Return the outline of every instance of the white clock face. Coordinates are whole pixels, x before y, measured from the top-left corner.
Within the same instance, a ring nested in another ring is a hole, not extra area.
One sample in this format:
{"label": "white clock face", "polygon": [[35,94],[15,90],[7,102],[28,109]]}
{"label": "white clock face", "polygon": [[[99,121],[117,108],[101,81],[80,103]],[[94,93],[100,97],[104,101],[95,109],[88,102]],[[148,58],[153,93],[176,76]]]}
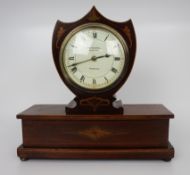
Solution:
{"label": "white clock face", "polygon": [[115,31],[109,27],[108,27],[90,25],[85,27],[80,28],[80,30],[74,32],[69,36],[68,34],[66,41],[64,41],[61,48],[60,57],[60,61],[63,71],[71,81],[83,88],[94,90],[102,89],[107,87],[113,84],[120,76],[123,70],[125,62],[125,52],[127,47],[123,41],[121,36]]}

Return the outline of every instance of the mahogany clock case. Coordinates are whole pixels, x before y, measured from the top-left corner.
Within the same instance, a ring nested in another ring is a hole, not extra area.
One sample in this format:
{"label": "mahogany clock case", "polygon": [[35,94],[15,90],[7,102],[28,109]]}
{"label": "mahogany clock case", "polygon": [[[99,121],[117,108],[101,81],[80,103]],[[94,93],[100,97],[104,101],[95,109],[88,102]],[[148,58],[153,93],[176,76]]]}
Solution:
{"label": "mahogany clock case", "polygon": [[[136,42],[134,28],[131,20],[120,23],[109,20],[104,17],[93,7],[91,11],[84,17],[78,21],[71,23],[65,23],[58,21],[55,27],[52,46],[55,65],[61,78],[67,86],[76,96],[74,100],[68,105],[35,105],[16,116],[22,121],[22,129],[23,141],[22,145],[18,147],[17,152],[18,156],[23,160],[33,158],[44,158],[55,159],[59,158],[76,159],[156,159],[171,160],[174,156],[174,149],[169,140],[169,123],[170,119],[174,118],[174,114],[162,105],[124,105],[113,96],[124,83],[127,79],[132,69],[134,62],[136,47]],[[67,34],[75,28],[86,23],[97,23],[107,25],[119,32],[124,39],[129,49],[129,59],[126,69],[116,83],[112,87],[98,91],[90,91],[75,85],[68,80],[61,70],[59,59],[59,55],[62,43]]]}
{"label": "mahogany clock case", "polygon": [[[60,76],[63,81],[72,92],[78,97],[86,97],[97,96],[101,97],[113,96],[124,83],[127,79],[132,69],[134,63],[136,47],[136,40],[134,28],[131,20],[129,20],[125,22],[115,22],[110,20],[106,18],[98,12],[96,8],[94,6],[83,18],[75,22],[70,23],[66,23],[59,21],[56,23],[53,35],[52,46],[53,56],[55,64],[55,65]],[[123,70],[119,79],[113,84],[108,88],[104,88],[99,90],[92,90],[83,88],[72,82],[62,71],[62,70],[59,59],[60,57],[61,46],[66,36],[71,32],[78,27],[83,25],[87,25],[88,24],[92,24],[97,25],[95,24],[101,25],[99,26],[104,25],[112,28],[120,34],[124,40],[128,48],[128,52],[125,52],[125,59],[130,58],[126,62],[125,68]]]}
{"label": "mahogany clock case", "polygon": [[[124,110],[121,101],[117,101],[117,99],[113,96],[126,81],[132,69],[134,63],[136,48],[136,42],[135,31],[131,20],[123,22],[115,22],[110,20],[106,18],[98,12],[94,6],[83,18],[75,22],[69,23],[64,23],[60,21],[57,21],[54,31],[53,35],[52,46],[53,56],[55,65],[60,76],[63,81],[67,86],[76,96],[66,107],[66,112],[68,115],[79,114],[122,114]],[[88,24],[99,25],[99,26],[103,25],[111,28],[116,31],[120,34],[127,47],[127,51],[125,53],[125,60],[126,58],[125,64],[120,76],[113,84],[108,87],[102,89],[96,90],[92,90],[81,87],[71,81],[67,75],[67,74],[62,71],[62,67],[60,63],[60,53],[62,44],[67,36],[75,29],[79,27]]]}

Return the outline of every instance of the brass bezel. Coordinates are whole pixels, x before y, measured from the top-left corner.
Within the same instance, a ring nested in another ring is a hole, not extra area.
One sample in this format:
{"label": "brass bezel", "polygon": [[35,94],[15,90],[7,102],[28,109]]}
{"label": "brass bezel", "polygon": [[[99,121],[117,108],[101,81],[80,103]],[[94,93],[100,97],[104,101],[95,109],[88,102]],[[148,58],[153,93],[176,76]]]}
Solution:
{"label": "brass bezel", "polygon": [[[114,85],[122,75],[123,72],[126,66],[127,63],[128,65],[129,53],[129,49],[124,39],[123,38],[116,30],[109,26],[104,24],[98,23],[86,23],[88,24],[84,24],[77,27],[67,34],[67,35],[63,41],[61,45],[59,56],[59,62],[61,69],[61,70],[68,82],[85,90],[92,92],[102,91],[103,90],[108,89]],[[71,37],[77,33],[81,30],[85,29],[87,28],[100,28],[105,29],[111,32],[120,42],[124,51],[125,62],[124,63],[123,69],[120,74],[120,75],[113,83],[108,86],[102,88],[92,89],[94,88],[89,88],[81,86],[72,80],[65,69],[64,64],[62,57],[64,51],[67,44]],[[127,56],[128,58],[125,57]]]}

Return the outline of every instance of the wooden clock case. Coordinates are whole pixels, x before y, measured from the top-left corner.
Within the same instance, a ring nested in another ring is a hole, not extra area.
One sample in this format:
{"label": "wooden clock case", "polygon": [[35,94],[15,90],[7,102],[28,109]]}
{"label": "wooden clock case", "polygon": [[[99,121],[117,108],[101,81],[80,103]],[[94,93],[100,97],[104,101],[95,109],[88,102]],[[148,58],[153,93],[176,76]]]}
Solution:
{"label": "wooden clock case", "polygon": [[[18,147],[17,152],[18,156],[23,160],[35,158],[63,159],[162,159],[168,161],[174,157],[174,149],[169,140],[169,123],[170,119],[174,118],[174,114],[162,105],[157,105],[153,104],[147,105],[123,105],[117,101],[113,95],[121,87],[128,77],[131,71],[134,61],[135,56],[136,44],[134,29],[131,20],[121,23],[114,22],[109,20],[104,17],[93,7],[89,13],[79,21],[72,23],[63,23],[58,21],[55,28],[53,36],[53,53],[55,65],[60,76],[65,83],[77,96],[69,105],[34,105],[28,109],[18,114],[16,117],[22,121],[22,129],[23,141],[22,145]],[[95,93],[89,91],[87,92],[75,86],[68,81],[62,73],[60,68],[59,59],[60,46],[65,36],[74,28],[88,22],[95,23],[102,23],[110,26],[117,30],[125,39],[129,48],[130,60],[126,66],[126,70],[116,84],[107,91],[103,90]]]}
{"label": "wooden clock case", "polygon": [[[52,48],[54,61],[55,65],[60,76],[63,81],[67,86],[76,96],[71,102],[65,109],[67,114],[110,114],[118,114],[118,113],[122,114],[124,109],[121,101],[117,101],[114,95],[118,90],[126,81],[132,69],[134,62],[135,58],[136,46],[136,42],[135,31],[131,20],[124,22],[115,22],[110,20],[106,18],[97,11],[95,7],[93,7],[90,12],[81,19],[75,22],[69,23],[64,23],[60,21],[57,21],[54,31],[53,36]],[[97,90],[91,90],[83,88],[74,83],[69,79],[67,75],[63,73],[60,62],[60,52],[62,43],[67,35],[71,32],[78,27],[87,24],[97,24],[111,27],[113,29],[119,33],[122,37],[124,41],[128,48],[128,52],[125,52],[125,59],[126,59],[123,71],[122,71],[121,75],[117,81],[109,87],[103,89]]]}

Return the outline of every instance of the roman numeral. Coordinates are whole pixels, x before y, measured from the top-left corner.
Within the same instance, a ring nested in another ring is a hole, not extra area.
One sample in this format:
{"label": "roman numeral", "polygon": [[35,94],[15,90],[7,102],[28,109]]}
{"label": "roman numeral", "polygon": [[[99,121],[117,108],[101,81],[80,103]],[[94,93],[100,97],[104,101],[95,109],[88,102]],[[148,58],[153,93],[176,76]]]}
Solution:
{"label": "roman numeral", "polygon": [[112,67],[111,71],[114,73],[117,73],[119,71],[113,67]]}
{"label": "roman numeral", "polygon": [[104,78],[107,83],[108,83],[108,80],[105,76]]}
{"label": "roman numeral", "polygon": [[77,71],[77,67],[73,67],[71,70],[73,74],[74,73]]}
{"label": "roman numeral", "polygon": [[116,44],[113,48],[119,47],[119,44]]}
{"label": "roman numeral", "polygon": [[74,60],[74,57],[69,57],[68,59],[70,60]]}
{"label": "roman numeral", "polygon": [[96,82],[96,79],[93,79],[93,83],[95,86]]}
{"label": "roman numeral", "polygon": [[119,61],[120,59],[120,57],[115,57],[115,61]]}
{"label": "roman numeral", "polygon": [[76,46],[72,44],[71,47],[76,48],[78,48]]}
{"label": "roman numeral", "polygon": [[82,75],[80,79],[80,82],[84,82],[85,78],[83,75]]}
{"label": "roman numeral", "polygon": [[93,32],[93,37],[94,39],[97,38],[97,33],[95,32]]}

